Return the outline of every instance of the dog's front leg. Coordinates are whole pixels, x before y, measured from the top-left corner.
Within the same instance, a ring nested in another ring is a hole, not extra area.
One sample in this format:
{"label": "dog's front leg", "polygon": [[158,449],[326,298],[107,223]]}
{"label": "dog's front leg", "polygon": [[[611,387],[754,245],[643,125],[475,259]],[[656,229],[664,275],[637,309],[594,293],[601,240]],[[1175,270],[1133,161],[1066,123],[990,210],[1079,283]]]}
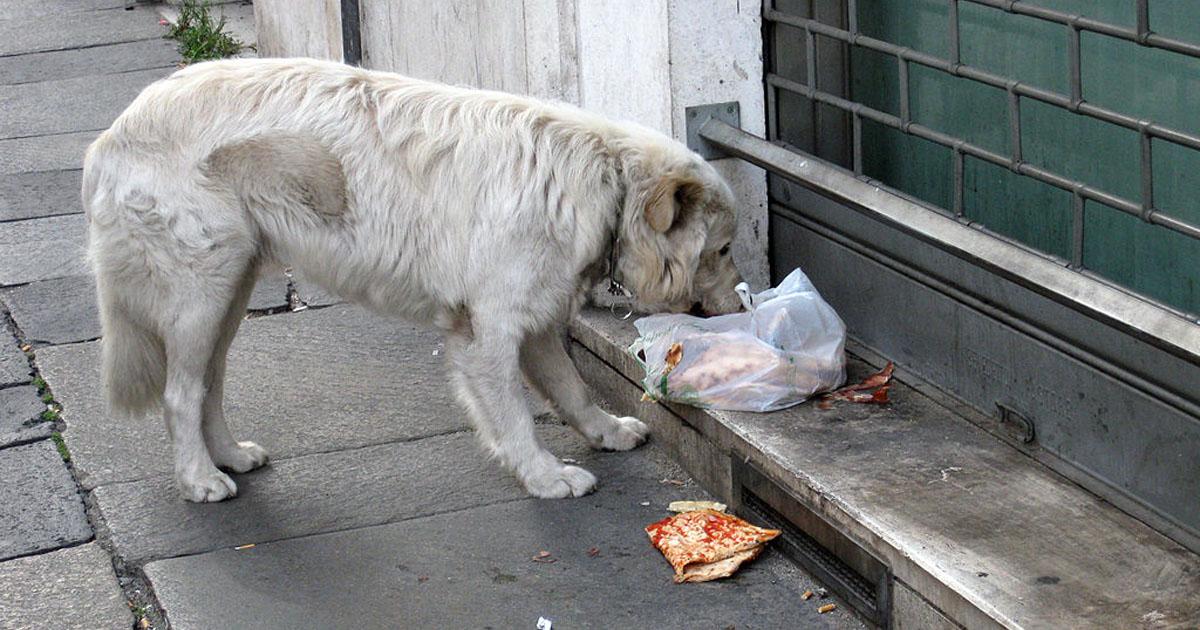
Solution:
{"label": "dog's front leg", "polygon": [[530,494],[540,498],[559,498],[585,495],[594,488],[596,477],[583,468],[563,464],[541,444],[535,435],[533,417],[525,402],[521,387],[519,362],[520,340],[502,330],[477,327],[472,337],[454,333],[448,335],[447,344],[451,373],[458,396],[466,408],[483,444],[504,466],[513,471]]}
{"label": "dog's front leg", "polygon": [[552,329],[540,334],[529,336],[521,346],[521,367],[532,385],[555,406],[561,417],[587,439],[593,448],[620,451],[629,450],[643,443],[649,434],[649,428],[638,419],[631,417],[617,417],[604,411],[591,401],[585,384],[565,349],[560,331]]}

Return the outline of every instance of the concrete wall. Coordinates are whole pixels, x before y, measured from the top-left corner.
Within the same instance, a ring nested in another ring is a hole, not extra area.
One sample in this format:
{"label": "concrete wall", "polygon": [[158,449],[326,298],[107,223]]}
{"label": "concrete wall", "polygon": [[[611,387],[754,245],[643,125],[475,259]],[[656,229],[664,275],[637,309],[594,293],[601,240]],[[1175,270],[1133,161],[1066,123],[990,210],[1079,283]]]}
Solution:
{"label": "concrete wall", "polygon": [[[762,136],[765,132],[760,1],[753,0],[399,0],[360,0],[363,65],[429,79],[562,100],[614,117],[635,121],[685,140],[685,107],[716,102],[739,101],[743,129]],[[256,0],[256,15],[261,15],[259,40],[264,52],[330,57],[332,49],[341,50],[337,0]],[[718,160],[715,164],[738,194],[742,221],[733,254],[745,276],[759,289],[768,283],[766,181],[763,171],[737,160]]]}
{"label": "concrete wall", "polygon": [[254,0],[254,7],[259,57],[310,57],[342,61],[341,15],[340,0]]}

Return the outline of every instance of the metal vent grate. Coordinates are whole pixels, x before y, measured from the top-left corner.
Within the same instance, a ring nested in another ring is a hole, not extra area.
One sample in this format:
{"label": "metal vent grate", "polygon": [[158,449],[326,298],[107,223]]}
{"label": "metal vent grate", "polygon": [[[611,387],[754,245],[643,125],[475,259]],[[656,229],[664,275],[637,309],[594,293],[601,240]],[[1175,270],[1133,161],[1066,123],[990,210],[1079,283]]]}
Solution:
{"label": "metal vent grate", "polygon": [[739,484],[738,511],[762,524],[783,531],[775,544],[784,554],[806,569],[870,621],[887,628],[891,615],[890,604],[891,573],[884,564],[824,521],[782,488],[748,465],[741,464],[736,467]]}

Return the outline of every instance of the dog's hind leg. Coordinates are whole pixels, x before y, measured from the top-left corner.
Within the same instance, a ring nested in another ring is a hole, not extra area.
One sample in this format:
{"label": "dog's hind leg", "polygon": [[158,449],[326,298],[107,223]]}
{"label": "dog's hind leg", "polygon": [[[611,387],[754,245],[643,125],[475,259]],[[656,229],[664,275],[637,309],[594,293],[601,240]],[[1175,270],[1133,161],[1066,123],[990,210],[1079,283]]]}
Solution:
{"label": "dog's hind leg", "polygon": [[521,367],[532,386],[552,403],[562,418],[585,438],[593,448],[622,451],[632,449],[646,441],[649,431],[648,427],[638,419],[631,417],[617,417],[604,411],[591,401],[586,386],[564,347],[562,337],[557,329],[550,329],[540,334],[528,336],[521,347]]}
{"label": "dog's hind leg", "polygon": [[563,464],[540,443],[535,434],[533,418],[523,398],[520,382],[519,354],[520,340],[498,326],[481,329],[476,325],[473,337],[451,332],[447,339],[447,351],[453,380],[458,394],[478,431],[481,441],[504,466],[513,471],[530,494],[540,498],[559,498],[585,495],[594,488],[597,479],[589,472],[579,467]]}
{"label": "dog's hind leg", "polygon": [[184,497],[193,502],[215,502],[236,495],[237,487],[231,478],[217,468],[207,448],[203,433],[203,405],[206,394],[206,375],[222,332],[221,325],[226,313],[225,305],[217,309],[209,300],[200,299],[191,301],[177,313],[164,337],[167,359],[167,376],[163,399],[164,417],[174,448],[176,482]]}
{"label": "dog's hind leg", "polygon": [[256,280],[257,271],[255,265],[251,265],[243,275],[233,299],[220,326],[219,336],[208,364],[206,376],[207,391],[202,404],[202,429],[204,440],[212,460],[217,467],[241,473],[263,466],[268,460],[268,454],[263,448],[253,442],[235,440],[225,420],[223,409],[223,387],[228,349],[245,315],[245,310]]}

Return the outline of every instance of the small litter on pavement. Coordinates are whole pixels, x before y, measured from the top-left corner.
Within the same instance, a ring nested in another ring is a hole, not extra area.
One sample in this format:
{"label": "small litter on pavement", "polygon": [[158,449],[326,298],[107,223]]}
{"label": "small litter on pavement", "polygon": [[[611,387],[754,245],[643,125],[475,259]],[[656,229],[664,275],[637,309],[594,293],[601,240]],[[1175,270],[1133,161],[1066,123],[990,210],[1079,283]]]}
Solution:
{"label": "small litter on pavement", "polygon": [[534,562],[543,563],[547,564],[556,562],[557,558],[552,557],[552,555],[549,551],[543,550],[538,552],[531,560]]}
{"label": "small litter on pavement", "polygon": [[600,549],[596,547],[591,547],[587,552],[587,556],[594,558],[600,556]]}
{"label": "small litter on pavement", "polygon": [[758,556],[766,543],[779,535],[779,531],[757,527],[735,516],[713,509],[700,509],[680,513],[647,526],[645,530],[651,542],[664,556],[675,570],[675,583],[708,581],[730,576],[744,563]]}
{"label": "small litter on pavement", "polygon": [[802,600],[807,600],[813,597],[814,595],[813,591],[809,590],[806,590],[801,596]]}
{"label": "small litter on pavement", "polygon": [[720,512],[725,512],[727,508],[726,504],[712,501],[676,501],[672,502],[667,506],[670,511],[679,513],[705,509],[714,510]]}
{"label": "small litter on pavement", "polygon": [[836,604],[830,603],[822,606],[818,608],[818,613],[823,614],[829,613],[836,609]]}
{"label": "small litter on pavement", "polygon": [[552,621],[543,617],[539,617],[536,626],[536,630],[552,630]]}

